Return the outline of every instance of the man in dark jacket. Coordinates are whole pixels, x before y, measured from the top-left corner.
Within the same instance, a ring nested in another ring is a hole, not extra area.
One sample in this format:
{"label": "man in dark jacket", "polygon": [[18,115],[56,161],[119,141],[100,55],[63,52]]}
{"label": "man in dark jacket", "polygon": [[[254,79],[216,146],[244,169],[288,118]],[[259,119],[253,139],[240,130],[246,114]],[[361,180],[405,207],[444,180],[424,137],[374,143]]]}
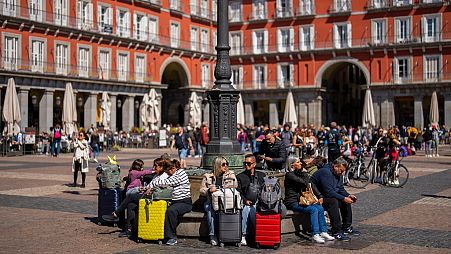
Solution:
{"label": "man in dark jacket", "polygon": [[268,131],[265,135],[265,140],[263,140],[260,146],[259,151],[259,158],[265,161],[267,165],[269,170],[281,170],[285,169],[285,164],[287,156],[287,152],[285,144],[280,140],[276,139],[272,131]]}
{"label": "man in dark jacket", "polygon": [[261,172],[255,170],[256,162],[255,157],[251,154],[246,154],[243,164],[245,171],[244,171],[236,176],[238,184],[238,188],[237,189],[240,193],[243,200],[244,206],[242,212],[242,231],[243,235],[241,243],[243,245],[247,245],[246,239],[247,229],[249,218],[250,216],[251,220],[250,220],[255,226],[255,216],[256,214],[255,205],[259,195],[260,187],[264,182],[265,173]]}
{"label": "man in dark jacket", "polygon": [[344,189],[343,182],[343,175],[346,170],[347,166],[346,160],[340,157],[331,164],[327,164],[312,175],[311,181],[318,189],[322,195],[324,200],[323,205],[329,214],[331,223],[333,236],[338,240],[349,241],[350,239],[347,234],[359,235],[360,233],[352,228],[352,213],[351,204],[356,202],[357,198],[353,195],[351,195]]}
{"label": "man in dark jacket", "polygon": [[331,130],[327,133],[326,137],[326,141],[328,146],[328,158],[329,162],[332,162],[340,156],[340,147],[342,144],[341,136],[337,128],[337,126],[336,122],[331,122],[330,126]]}

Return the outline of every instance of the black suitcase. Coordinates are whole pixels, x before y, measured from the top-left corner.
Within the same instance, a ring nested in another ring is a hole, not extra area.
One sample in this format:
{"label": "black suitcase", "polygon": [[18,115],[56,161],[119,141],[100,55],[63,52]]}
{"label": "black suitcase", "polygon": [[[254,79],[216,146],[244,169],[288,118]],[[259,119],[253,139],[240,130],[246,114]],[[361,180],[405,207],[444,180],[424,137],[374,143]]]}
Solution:
{"label": "black suitcase", "polygon": [[114,223],[108,222],[102,219],[102,216],[105,215],[112,214],[112,212],[116,210],[120,204],[122,199],[122,188],[108,189],[99,188],[98,197],[98,221],[97,221],[99,225],[105,225],[112,224],[116,226],[123,223],[125,213],[122,213],[119,215],[120,219],[119,223]]}
{"label": "black suitcase", "polygon": [[[237,246],[241,246],[242,234],[242,214],[241,216],[242,211],[238,209],[232,209],[224,210],[221,204],[221,200],[219,200],[220,204],[219,205],[220,210],[218,212],[218,238],[220,246],[223,247],[225,242],[226,243],[236,244]],[[236,201],[235,194],[232,198]],[[226,196],[224,194],[224,199]]]}

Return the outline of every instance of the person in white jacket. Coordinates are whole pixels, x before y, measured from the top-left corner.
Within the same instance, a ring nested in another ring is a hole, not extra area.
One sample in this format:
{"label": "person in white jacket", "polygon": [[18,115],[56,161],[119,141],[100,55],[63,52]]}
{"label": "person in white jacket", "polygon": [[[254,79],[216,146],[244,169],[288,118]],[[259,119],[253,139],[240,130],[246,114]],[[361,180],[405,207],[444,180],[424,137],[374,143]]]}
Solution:
{"label": "person in white jacket", "polygon": [[73,187],[77,186],[78,171],[81,171],[82,179],[82,183],[80,186],[81,188],[85,188],[86,180],[86,175],[89,171],[88,165],[89,155],[89,145],[85,138],[86,135],[84,131],[80,131],[78,134],[78,138],[73,140],[74,146],[74,153],[72,167],[72,171],[74,174],[74,178]]}

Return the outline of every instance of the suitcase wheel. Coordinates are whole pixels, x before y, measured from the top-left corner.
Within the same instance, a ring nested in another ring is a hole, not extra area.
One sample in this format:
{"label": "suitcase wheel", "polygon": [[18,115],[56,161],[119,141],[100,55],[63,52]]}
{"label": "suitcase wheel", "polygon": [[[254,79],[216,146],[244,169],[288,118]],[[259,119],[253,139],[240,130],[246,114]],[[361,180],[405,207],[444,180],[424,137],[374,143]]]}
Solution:
{"label": "suitcase wheel", "polygon": [[275,250],[277,250],[280,246],[280,244],[275,244],[273,248]]}
{"label": "suitcase wheel", "polygon": [[96,223],[100,226],[102,226],[102,223],[99,221]]}
{"label": "suitcase wheel", "polygon": [[114,223],[113,226],[116,227],[119,225],[116,223]]}
{"label": "suitcase wheel", "polygon": [[144,241],[140,238],[137,238],[137,243],[142,243]]}
{"label": "suitcase wheel", "polygon": [[259,243],[256,243],[255,247],[258,249],[260,249],[260,247]]}
{"label": "suitcase wheel", "polygon": [[159,245],[162,245],[163,243],[162,239],[161,241],[160,239],[158,242]]}
{"label": "suitcase wheel", "polygon": [[236,245],[237,247],[241,247],[241,243],[237,243]]}

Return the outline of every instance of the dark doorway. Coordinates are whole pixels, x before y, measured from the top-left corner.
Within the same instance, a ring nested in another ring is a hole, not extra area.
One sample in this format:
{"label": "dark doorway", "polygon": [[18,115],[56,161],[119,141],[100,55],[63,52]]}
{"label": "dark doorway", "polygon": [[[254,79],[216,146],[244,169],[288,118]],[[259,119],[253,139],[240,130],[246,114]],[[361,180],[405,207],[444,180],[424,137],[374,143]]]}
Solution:
{"label": "dark doorway", "polygon": [[406,126],[414,126],[414,99],[413,97],[409,97],[405,96],[407,97],[395,97],[395,123],[399,126],[405,125]]}
{"label": "dark doorway", "polygon": [[259,126],[260,125],[265,124],[269,124],[269,101],[265,100],[260,100],[262,101],[255,101],[253,102],[254,120],[255,125]]}
{"label": "dark doorway", "polygon": [[168,65],[163,72],[161,84],[168,84],[168,89],[162,91],[162,124],[185,125],[185,112],[184,107],[188,102],[190,94],[188,89],[181,89],[188,87],[188,78],[186,73],[182,66],[178,62],[173,62]]}

